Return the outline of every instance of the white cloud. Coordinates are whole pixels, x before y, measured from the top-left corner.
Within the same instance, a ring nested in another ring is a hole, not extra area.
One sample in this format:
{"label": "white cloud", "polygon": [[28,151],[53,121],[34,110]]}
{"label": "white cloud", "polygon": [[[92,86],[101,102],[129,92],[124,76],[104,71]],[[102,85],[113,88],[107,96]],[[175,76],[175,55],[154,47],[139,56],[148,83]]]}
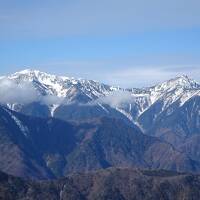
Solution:
{"label": "white cloud", "polygon": [[43,96],[40,98],[40,102],[46,105],[60,104],[63,103],[64,99],[64,98],[59,97],[52,95],[44,95],[46,96]]}
{"label": "white cloud", "polygon": [[114,107],[119,107],[125,103],[127,104],[128,103],[132,103],[136,100],[135,99],[131,94],[130,92],[126,91],[115,91],[106,96],[101,97],[91,103],[89,103],[90,105],[99,104],[97,103],[104,104],[111,105],[109,106],[116,108]]}
{"label": "white cloud", "polygon": [[0,81],[0,102],[5,103],[14,103],[18,102],[25,103],[29,103],[37,100],[38,98],[38,96],[35,90],[32,85],[27,83],[25,84],[23,84],[23,83],[19,85],[8,79],[4,79]]}
{"label": "white cloud", "polygon": [[26,104],[38,101],[40,101],[40,103],[47,105],[58,104],[62,103],[64,99],[53,95],[48,95],[42,96],[39,94],[31,83],[23,82],[25,83],[22,82],[19,84],[9,79],[4,78],[0,80],[0,102],[5,104],[6,103],[12,104],[15,103]]}

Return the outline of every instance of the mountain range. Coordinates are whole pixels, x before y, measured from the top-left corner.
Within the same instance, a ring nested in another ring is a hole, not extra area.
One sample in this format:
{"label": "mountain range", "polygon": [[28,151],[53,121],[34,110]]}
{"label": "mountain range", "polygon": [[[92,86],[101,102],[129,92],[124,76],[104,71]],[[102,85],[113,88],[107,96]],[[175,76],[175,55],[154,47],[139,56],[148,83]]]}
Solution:
{"label": "mountain range", "polygon": [[113,167],[174,170],[180,172],[189,172],[198,173],[200,169],[200,120],[199,116],[200,96],[200,84],[186,76],[180,76],[154,86],[145,88],[122,88],[104,84],[91,80],[79,79],[62,76],[51,75],[40,71],[27,69],[7,76],[0,76],[0,170],[9,174],[25,178],[42,179],[50,179],[62,177],[72,173],[85,172]]}

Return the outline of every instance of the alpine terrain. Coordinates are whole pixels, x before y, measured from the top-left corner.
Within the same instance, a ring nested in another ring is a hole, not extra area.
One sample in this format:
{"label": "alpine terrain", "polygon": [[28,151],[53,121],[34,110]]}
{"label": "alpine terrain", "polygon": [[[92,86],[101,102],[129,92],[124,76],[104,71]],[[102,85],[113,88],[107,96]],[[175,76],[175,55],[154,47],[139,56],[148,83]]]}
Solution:
{"label": "alpine terrain", "polygon": [[[63,76],[57,76],[34,70],[27,69],[10,75],[0,77],[0,172],[0,199],[126,199],[198,199],[200,186],[199,174],[200,170],[200,84],[184,75],[147,88],[123,88],[107,85],[93,80],[79,79]],[[149,193],[148,197],[143,194]]]}

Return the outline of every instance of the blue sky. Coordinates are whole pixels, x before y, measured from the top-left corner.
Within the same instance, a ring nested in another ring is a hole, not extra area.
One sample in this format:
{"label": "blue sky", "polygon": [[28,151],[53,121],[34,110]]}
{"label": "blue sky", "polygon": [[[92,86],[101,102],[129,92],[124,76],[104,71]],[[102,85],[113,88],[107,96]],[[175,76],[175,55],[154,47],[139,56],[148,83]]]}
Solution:
{"label": "blue sky", "polygon": [[106,83],[128,87],[140,87],[159,82],[178,75],[187,74],[200,82],[200,11],[200,0],[178,0],[174,1],[154,0],[149,1],[145,0],[103,0],[99,1],[95,0],[46,0],[42,1],[36,0],[0,0],[0,74],[6,74],[21,70],[25,68],[33,68],[52,73],[98,80]]}

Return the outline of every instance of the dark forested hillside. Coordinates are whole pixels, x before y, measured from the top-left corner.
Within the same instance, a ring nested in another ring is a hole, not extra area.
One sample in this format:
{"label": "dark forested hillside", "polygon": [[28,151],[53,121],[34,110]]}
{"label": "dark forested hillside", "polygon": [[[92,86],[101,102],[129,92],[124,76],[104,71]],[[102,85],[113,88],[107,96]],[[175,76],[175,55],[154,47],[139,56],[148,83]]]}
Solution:
{"label": "dark forested hillside", "polygon": [[106,170],[101,170],[84,174],[82,173],[71,175],[63,179],[54,181],[42,181],[44,182],[26,181],[0,172],[0,199],[13,200],[19,200],[23,199],[30,200],[40,200],[44,199],[53,200],[123,200],[181,200],[199,200],[200,194],[200,176],[189,174],[179,174],[175,172],[161,171],[134,170],[132,169],[120,169],[110,168]]}

